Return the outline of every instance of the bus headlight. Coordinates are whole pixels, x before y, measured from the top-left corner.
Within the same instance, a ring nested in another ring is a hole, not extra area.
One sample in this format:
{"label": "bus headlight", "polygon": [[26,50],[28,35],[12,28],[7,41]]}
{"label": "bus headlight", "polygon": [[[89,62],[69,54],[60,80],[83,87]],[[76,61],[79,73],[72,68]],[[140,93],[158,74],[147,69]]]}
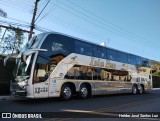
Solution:
{"label": "bus headlight", "polygon": [[26,89],[28,85],[27,81],[23,81],[21,84],[21,89],[26,90]]}
{"label": "bus headlight", "polygon": [[23,91],[24,90],[28,89],[27,88],[26,84],[25,86],[22,86]]}

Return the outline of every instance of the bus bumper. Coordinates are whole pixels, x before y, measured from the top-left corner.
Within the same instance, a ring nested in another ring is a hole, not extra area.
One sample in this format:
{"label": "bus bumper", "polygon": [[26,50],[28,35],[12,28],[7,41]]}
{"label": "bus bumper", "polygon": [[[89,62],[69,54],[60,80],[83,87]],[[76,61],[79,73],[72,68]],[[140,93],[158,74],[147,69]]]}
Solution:
{"label": "bus bumper", "polygon": [[16,96],[25,97],[27,96],[27,92],[25,91],[12,91],[11,94],[12,96]]}

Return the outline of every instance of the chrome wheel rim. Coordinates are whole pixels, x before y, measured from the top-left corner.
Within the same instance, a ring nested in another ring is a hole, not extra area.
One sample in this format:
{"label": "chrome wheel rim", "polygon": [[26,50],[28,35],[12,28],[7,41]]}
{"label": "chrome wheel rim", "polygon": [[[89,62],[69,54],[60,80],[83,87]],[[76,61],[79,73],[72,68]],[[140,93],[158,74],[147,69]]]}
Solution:
{"label": "chrome wheel rim", "polygon": [[139,92],[141,95],[143,93],[143,89],[141,85],[140,87]]}
{"label": "chrome wheel rim", "polygon": [[88,93],[88,91],[86,87],[82,87],[80,91],[81,91],[81,95],[84,97],[87,97]]}
{"label": "chrome wheel rim", "polygon": [[137,94],[137,88],[135,87],[133,87],[133,94]]}
{"label": "chrome wheel rim", "polygon": [[70,88],[69,87],[65,87],[63,91],[63,93],[66,99],[70,98],[72,93]]}

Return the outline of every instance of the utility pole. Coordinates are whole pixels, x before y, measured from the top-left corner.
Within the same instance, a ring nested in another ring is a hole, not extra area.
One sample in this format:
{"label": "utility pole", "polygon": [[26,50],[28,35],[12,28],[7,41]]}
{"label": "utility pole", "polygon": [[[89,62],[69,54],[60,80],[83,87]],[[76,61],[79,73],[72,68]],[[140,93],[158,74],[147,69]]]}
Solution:
{"label": "utility pole", "polygon": [[30,28],[31,26],[29,36],[29,41],[32,37],[33,30],[35,27],[35,18],[37,10],[38,2],[41,0],[36,0],[35,5],[35,6],[32,19],[31,25]]}
{"label": "utility pole", "polygon": [[[14,30],[18,30],[18,29],[10,26],[0,25],[0,27],[5,28],[5,30],[0,42],[0,46],[3,40],[7,30],[9,29]],[[27,33],[30,33],[30,31],[26,30],[21,29],[19,30]],[[34,34],[34,32],[31,33]]]}
{"label": "utility pole", "polygon": [[[10,26],[0,25],[0,27],[8,29],[17,30],[17,28],[14,28]],[[27,33],[30,33],[30,31],[21,29],[20,30]],[[34,34],[34,32],[31,33]]]}

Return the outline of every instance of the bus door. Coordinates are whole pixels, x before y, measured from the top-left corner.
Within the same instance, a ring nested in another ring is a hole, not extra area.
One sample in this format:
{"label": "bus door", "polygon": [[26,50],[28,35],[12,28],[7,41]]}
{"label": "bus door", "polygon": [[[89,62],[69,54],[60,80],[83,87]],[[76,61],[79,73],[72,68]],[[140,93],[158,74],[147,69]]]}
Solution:
{"label": "bus door", "polygon": [[55,67],[54,71],[51,76],[49,80],[49,97],[56,97],[60,96],[60,93],[62,84],[65,80],[64,79],[64,75],[65,77],[66,73],[73,65],[68,63],[62,62],[58,64],[57,67]]}
{"label": "bus door", "polygon": [[48,97],[49,90],[48,92],[49,88],[49,80],[47,75],[48,73],[44,70],[46,69],[41,69],[43,68],[35,70],[37,72],[33,73],[35,74],[33,81],[33,85],[34,89],[33,88],[34,93],[33,91],[34,95],[34,97],[37,98],[44,98]]}

